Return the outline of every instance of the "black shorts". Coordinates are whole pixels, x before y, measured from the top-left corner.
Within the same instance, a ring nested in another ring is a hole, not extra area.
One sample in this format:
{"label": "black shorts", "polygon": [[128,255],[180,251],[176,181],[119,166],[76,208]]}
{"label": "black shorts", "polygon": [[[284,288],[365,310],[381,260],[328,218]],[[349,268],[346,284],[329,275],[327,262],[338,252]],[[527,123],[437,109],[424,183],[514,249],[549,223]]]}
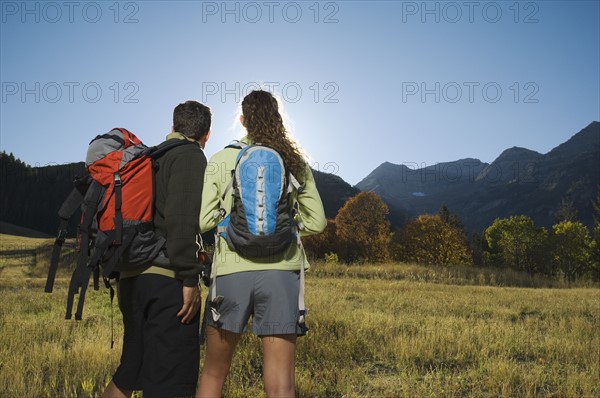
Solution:
{"label": "black shorts", "polygon": [[199,314],[188,324],[182,324],[177,315],[183,304],[182,289],[182,281],[164,276],[152,274],[144,274],[138,276],[122,279],[119,283],[119,306],[123,315],[124,329],[123,349],[121,357],[121,363],[113,377],[113,381],[117,387],[123,390],[143,390],[144,398],[194,396],[199,372]]}

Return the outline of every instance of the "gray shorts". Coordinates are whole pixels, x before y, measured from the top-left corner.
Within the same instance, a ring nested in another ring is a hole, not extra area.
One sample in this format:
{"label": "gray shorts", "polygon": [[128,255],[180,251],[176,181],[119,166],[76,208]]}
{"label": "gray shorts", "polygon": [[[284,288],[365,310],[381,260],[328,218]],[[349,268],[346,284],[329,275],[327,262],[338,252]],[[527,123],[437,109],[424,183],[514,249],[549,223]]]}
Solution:
{"label": "gray shorts", "polygon": [[208,325],[236,333],[241,333],[247,330],[248,320],[252,314],[252,329],[254,334],[261,336],[288,334],[294,334],[301,336],[306,334],[306,326],[298,324],[299,315],[298,300],[300,281],[299,272],[278,270],[266,270],[262,271],[255,271],[241,272],[217,277],[216,290],[216,296],[223,296],[223,300],[216,308],[221,315],[216,323],[209,312],[207,319]]}

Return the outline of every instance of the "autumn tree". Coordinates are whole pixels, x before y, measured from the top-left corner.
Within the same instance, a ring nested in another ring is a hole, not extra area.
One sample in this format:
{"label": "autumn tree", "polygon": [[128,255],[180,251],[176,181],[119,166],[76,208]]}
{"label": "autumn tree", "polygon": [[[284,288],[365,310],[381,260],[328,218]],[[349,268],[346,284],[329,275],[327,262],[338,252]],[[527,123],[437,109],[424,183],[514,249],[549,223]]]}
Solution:
{"label": "autumn tree", "polygon": [[473,262],[462,231],[455,227],[444,221],[440,215],[421,215],[412,221],[399,231],[397,235],[399,251],[397,254],[397,258],[404,261],[430,265],[471,265]]}
{"label": "autumn tree", "polygon": [[593,214],[594,222],[592,234],[591,251],[590,256],[591,254],[590,269],[593,280],[600,281],[600,187],[599,185],[597,196],[593,204]]}
{"label": "autumn tree", "polygon": [[565,220],[553,226],[552,247],[552,258],[557,267],[567,278],[569,282],[574,281],[576,277],[586,272],[588,268],[590,257],[590,237],[586,227],[583,223]]}
{"label": "autumn tree", "polygon": [[492,225],[485,230],[484,235],[487,244],[486,261],[488,264],[500,267],[508,267],[517,270],[525,271],[530,274],[549,271],[545,266],[546,258],[545,254],[546,247],[547,231],[543,228],[536,227],[532,219],[527,216],[521,215],[508,218],[500,219],[496,219]]}
{"label": "autumn tree", "polygon": [[349,262],[361,260],[372,262],[382,262],[389,259],[390,227],[387,218],[389,211],[388,207],[376,193],[370,192],[362,192],[348,200],[338,213],[335,219],[336,233],[338,240],[338,256],[344,261]]}
{"label": "autumn tree", "polygon": [[592,279],[595,281],[600,281],[600,223],[595,222],[593,232],[593,237],[592,241],[590,245],[590,253],[591,257],[590,266],[590,271],[592,275]]}
{"label": "autumn tree", "polygon": [[302,242],[309,257],[317,259],[323,259],[327,253],[337,253],[338,249],[337,245],[336,228],[335,220],[331,219],[328,219],[326,229],[321,233],[302,237]]}

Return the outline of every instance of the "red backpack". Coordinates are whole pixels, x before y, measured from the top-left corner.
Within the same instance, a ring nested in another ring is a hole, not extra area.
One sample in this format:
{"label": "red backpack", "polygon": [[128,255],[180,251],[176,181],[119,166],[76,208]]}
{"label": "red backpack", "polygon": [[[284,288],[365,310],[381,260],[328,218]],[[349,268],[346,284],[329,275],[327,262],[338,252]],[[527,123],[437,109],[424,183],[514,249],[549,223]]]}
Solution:
{"label": "red backpack", "polygon": [[186,140],[170,140],[153,147],[147,147],[134,134],[123,128],[116,128],[103,135],[99,135],[90,142],[86,158],[87,175],[74,181],[74,188],[62,205],[58,213],[60,220],[58,233],[54,246],[45,291],[52,292],[61,248],[66,239],[68,221],[79,207],[83,213],[78,229],[77,244],[79,253],[76,267],[70,281],[67,300],[66,319],[71,319],[75,293],[80,293],[75,318],[81,320],[86,291],[91,275],[94,274],[94,289],[99,290],[100,265],[105,285],[111,289],[111,301],[115,293],[109,279],[117,277],[119,272],[129,268],[137,268],[159,261],[162,265],[169,260],[161,252],[166,242],[165,238],[155,232],[153,222],[155,160],[176,146],[192,143]]}

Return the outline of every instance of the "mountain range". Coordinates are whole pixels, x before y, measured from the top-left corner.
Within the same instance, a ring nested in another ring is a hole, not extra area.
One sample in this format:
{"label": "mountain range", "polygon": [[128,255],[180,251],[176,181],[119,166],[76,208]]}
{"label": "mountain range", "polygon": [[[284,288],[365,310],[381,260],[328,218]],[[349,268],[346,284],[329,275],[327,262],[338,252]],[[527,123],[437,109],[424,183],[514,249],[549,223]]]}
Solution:
{"label": "mountain range", "polygon": [[490,164],[470,158],[444,163],[419,169],[411,169],[406,166],[384,162],[355,186],[362,191],[371,191],[380,195],[390,208],[392,220],[401,223],[417,215],[425,213],[437,213],[442,204],[446,204],[451,211],[459,215],[467,231],[480,232],[492,223],[494,219],[523,214],[529,216],[539,225],[549,227],[557,221],[557,215],[564,203],[568,203],[577,211],[578,219],[587,225],[593,225],[592,202],[596,197],[600,184],[600,123],[595,121],[545,155],[525,148],[513,147],[505,150]]}
{"label": "mountain range", "polygon": [[[376,192],[390,208],[390,220],[394,226],[400,226],[418,214],[437,213],[443,204],[460,217],[468,232],[481,232],[497,218],[521,214],[528,215],[539,225],[549,227],[557,221],[557,215],[566,202],[577,211],[578,219],[590,227],[593,223],[592,206],[600,185],[600,123],[596,120],[545,155],[519,146],[506,149],[491,163],[486,163],[474,158],[467,158],[412,170],[406,165],[384,162],[353,187],[337,175],[314,171],[315,180],[322,198],[327,218],[334,218],[347,199],[362,191]],[[73,178],[84,173],[83,162],[55,166],[31,167],[3,152],[0,156],[0,233],[4,229],[3,225],[13,225],[53,235],[57,226],[57,211],[70,189]],[[70,228],[73,233],[77,223],[75,216]]]}

